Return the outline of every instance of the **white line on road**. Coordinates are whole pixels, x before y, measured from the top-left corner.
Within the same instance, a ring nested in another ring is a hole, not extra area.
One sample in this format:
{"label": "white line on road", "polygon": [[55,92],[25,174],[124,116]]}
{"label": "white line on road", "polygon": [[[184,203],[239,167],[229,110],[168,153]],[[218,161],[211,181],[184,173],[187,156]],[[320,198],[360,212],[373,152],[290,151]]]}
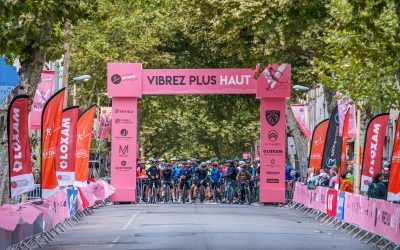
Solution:
{"label": "white line on road", "polygon": [[112,242],[113,243],[119,242],[117,241],[119,240],[121,236],[117,236]]}
{"label": "white line on road", "polygon": [[139,212],[140,211],[136,212],[124,226],[122,229],[122,231],[126,231],[126,230],[136,217],[137,216],[141,213]]}
{"label": "white line on road", "polygon": [[114,244],[115,243],[117,243],[121,237],[122,236],[116,236],[112,242],[113,244],[111,244],[107,247],[112,248]]}

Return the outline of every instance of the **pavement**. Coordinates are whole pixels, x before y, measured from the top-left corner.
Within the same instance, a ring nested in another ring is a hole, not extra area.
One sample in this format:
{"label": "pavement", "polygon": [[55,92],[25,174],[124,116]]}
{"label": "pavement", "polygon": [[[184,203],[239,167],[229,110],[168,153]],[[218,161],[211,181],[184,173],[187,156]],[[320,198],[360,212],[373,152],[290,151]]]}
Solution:
{"label": "pavement", "polygon": [[88,217],[62,234],[56,237],[51,245],[44,246],[44,249],[153,249],[200,249],[204,250],[219,249],[274,249],[284,250],[289,249],[324,249],[337,249],[341,250],[348,249],[374,249],[374,248],[350,237],[296,211],[281,207],[245,205],[195,204],[131,204],[127,205],[113,205],[94,210],[96,214]]}

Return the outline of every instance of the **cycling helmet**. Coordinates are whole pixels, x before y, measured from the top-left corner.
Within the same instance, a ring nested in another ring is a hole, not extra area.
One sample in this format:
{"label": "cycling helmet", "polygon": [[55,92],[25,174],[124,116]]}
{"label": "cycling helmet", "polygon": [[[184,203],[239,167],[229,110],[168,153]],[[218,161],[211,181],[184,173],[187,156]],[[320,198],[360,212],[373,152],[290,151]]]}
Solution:
{"label": "cycling helmet", "polygon": [[239,165],[242,166],[246,166],[246,163],[243,161],[239,161]]}
{"label": "cycling helmet", "polygon": [[178,167],[182,168],[184,166],[181,164],[179,164]]}
{"label": "cycling helmet", "polygon": [[209,160],[205,162],[207,163],[205,164],[211,164],[211,161]]}
{"label": "cycling helmet", "polygon": [[205,162],[201,162],[200,167],[206,167],[207,164]]}

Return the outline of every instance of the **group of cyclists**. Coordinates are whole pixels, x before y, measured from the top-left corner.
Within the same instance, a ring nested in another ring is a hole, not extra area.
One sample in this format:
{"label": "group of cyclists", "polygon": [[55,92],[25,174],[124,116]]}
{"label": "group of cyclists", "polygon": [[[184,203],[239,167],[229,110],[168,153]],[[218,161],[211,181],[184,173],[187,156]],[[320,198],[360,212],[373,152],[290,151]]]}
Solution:
{"label": "group of cyclists", "polygon": [[168,161],[161,159],[150,158],[149,160],[143,159],[139,160],[137,166],[137,192],[138,202],[146,202],[150,203],[163,202],[167,203],[171,201],[174,203],[210,202],[231,203],[246,203],[250,204],[258,199],[258,189],[260,169],[259,158],[257,158],[252,162],[249,160],[224,160],[222,161],[210,160],[203,162],[197,159],[181,160],[175,158]]}

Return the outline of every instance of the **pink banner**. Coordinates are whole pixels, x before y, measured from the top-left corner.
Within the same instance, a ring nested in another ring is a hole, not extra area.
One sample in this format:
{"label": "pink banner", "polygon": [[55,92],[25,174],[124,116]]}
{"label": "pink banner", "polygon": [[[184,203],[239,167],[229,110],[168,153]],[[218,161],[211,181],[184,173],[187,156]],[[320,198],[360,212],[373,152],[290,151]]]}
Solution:
{"label": "pink banner", "polygon": [[291,109],[298,125],[300,128],[300,129],[306,138],[309,139],[310,137],[310,132],[307,125],[307,120],[306,118],[308,114],[307,107],[303,104],[293,104],[295,105],[291,105]]}
{"label": "pink banner", "polygon": [[284,174],[285,164],[286,126],[285,113],[286,100],[283,98],[262,98],[261,101],[260,113],[261,121],[260,140],[261,152],[260,162],[261,166],[260,173],[260,202],[285,202],[285,172]]}
{"label": "pink banner", "polygon": [[350,105],[351,99],[351,98],[342,94],[338,91],[336,92],[338,108],[339,122],[339,136],[343,136],[344,120],[345,116],[348,111],[349,111],[350,118],[349,116],[348,134],[349,138],[355,138],[356,134],[356,118],[355,109],[354,105]]}
{"label": "pink banner", "polygon": [[52,90],[54,82],[54,76],[55,72],[53,71],[42,71],[40,81],[37,87],[31,108],[30,119],[30,124],[32,129],[40,129],[41,127],[41,121],[42,111],[46,102],[50,98],[52,94]]}
{"label": "pink banner", "polygon": [[148,95],[188,94],[256,94],[257,81],[253,77],[254,74],[252,69],[153,69],[149,69],[147,70],[143,70],[142,87],[142,93]]}
{"label": "pink banner", "polygon": [[257,98],[263,98],[267,97],[272,98],[283,98],[290,97],[291,89],[291,83],[290,85],[291,77],[291,64],[273,64],[271,65],[267,65],[263,71],[258,79],[257,90]]}
{"label": "pink banner", "polygon": [[111,184],[116,188],[116,192],[110,198],[114,201],[135,201],[136,189],[136,169],[137,147],[137,98],[129,98],[118,97],[113,98],[112,131],[111,166]]}
{"label": "pink banner", "polygon": [[111,131],[111,127],[112,111],[112,107],[101,107],[99,124],[98,135],[99,138],[108,138],[109,135]]}

